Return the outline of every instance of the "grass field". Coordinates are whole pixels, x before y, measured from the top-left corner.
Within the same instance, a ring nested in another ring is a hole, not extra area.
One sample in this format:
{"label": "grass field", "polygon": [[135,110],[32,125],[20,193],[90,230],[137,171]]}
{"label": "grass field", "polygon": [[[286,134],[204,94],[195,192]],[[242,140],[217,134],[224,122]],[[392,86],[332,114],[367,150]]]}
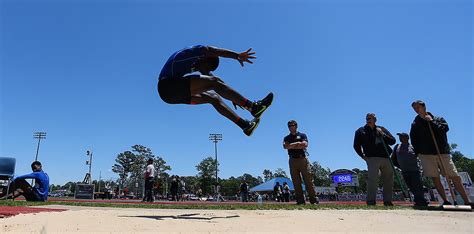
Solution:
{"label": "grass field", "polygon": [[[168,203],[164,204],[160,203],[128,203],[112,202],[64,201],[31,202],[24,201],[0,201],[0,206],[34,206],[57,205],[83,206],[90,207],[106,207],[129,208],[161,209],[188,209],[211,210],[411,210],[416,208],[411,206],[399,205],[388,207],[380,205],[374,206],[369,206],[361,204],[342,204],[332,203],[313,205],[277,204],[273,203],[260,205],[251,203],[245,204],[208,203],[204,202],[192,203]],[[441,210],[437,207],[431,206],[429,207],[417,208],[415,209],[432,210]]]}

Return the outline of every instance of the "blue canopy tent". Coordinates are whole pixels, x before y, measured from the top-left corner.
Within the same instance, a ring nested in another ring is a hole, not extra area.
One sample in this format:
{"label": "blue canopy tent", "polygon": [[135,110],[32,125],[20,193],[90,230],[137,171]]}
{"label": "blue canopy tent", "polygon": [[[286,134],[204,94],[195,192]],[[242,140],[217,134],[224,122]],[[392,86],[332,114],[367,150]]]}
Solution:
{"label": "blue canopy tent", "polygon": [[[254,187],[250,188],[250,192],[266,192],[273,191],[273,189],[277,181],[281,186],[285,182],[287,183],[291,191],[294,191],[294,187],[292,182],[291,179],[282,177],[276,177],[261,184]],[[303,190],[305,190],[304,187],[303,185]]]}

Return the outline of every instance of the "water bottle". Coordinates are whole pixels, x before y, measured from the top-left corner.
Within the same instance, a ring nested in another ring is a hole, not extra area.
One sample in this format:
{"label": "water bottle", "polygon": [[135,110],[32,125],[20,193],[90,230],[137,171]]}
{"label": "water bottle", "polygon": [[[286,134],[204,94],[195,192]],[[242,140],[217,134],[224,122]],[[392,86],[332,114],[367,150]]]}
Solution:
{"label": "water bottle", "polygon": [[258,199],[258,204],[261,205],[263,204],[263,199],[261,195],[259,193],[258,197],[257,201]]}

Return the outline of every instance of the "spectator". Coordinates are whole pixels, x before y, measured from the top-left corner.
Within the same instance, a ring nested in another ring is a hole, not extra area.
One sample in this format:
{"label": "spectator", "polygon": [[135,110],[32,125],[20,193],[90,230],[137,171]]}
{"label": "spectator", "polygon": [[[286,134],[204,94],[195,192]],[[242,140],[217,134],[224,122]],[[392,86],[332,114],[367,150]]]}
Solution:
{"label": "spectator", "polygon": [[283,202],[282,193],[284,192],[282,191],[283,189],[279,182],[276,182],[276,183],[273,189],[274,194],[274,198],[279,202]]}
{"label": "spectator", "polygon": [[153,164],[153,160],[154,159],[150,158],[147,160],[147,164],[146,169],[144,174],[145,182],[145,195],[143,199],[143,202],[153,202],[154,200],[153,193],[152,188],[153,190],[153,185],[155,173],[155,169]]}
{"label": "spectator", "polygon": [[456,189],[460,194],[463,199],[465,204],[473,207],[474,203],[471,203],[464,187],[462,184],[461,179],[453,162],[450,153],[450,147],[448,143],[447,134],[449,127],[445,119],[441,117],[435,116],[431,113],[426,111],[426,104],[420,100],[412,102],[412,107],[417,114],[411,126],[410,135],[412,144],[415,152],[421,160],[424,175],[432,179],[436,189],[444,201],[444,205],[449,205],[451,204],[447,199],[445,191],[440,179],[440,175],[447,176],[451,179]]}
{"label": "spectator", "polygon": [[248,185],[246,181],[244,179],[240,185],[240,191],[241,201],[244,202],[248,202]]}
{"label": "spectator", "polygon": [[358,129],[355,133],[353,146],[357,154],[366,162],[368,167],[367,190],[367,205],[376,205],[376,197],[379,174],[379,170],[381,173],[381,177],[383,181],[383,197],[385,206],[393,206],[392,199],[393,183],[394,183],[392,166],[389,160],[391,148],[387,145],[393,145],[396,141],[395,139],[386,128],[376,125],[377,118],[374,113],[368,113],[366,116],[366,125]]}
{"label": "spectator", "polygon": [[174,176],[171,182],[170,189],[170,190],[172,198],[172,201],[178,201],[178,197],[179,183],[177,178],[175,177]]}
{"label": "spectator", "polygon": [[290,192],[290,188],[288,184],[286,183],[288,182],[283,182],[283,198],[284,202],[289,202]]}
{"label": "spectator", "polygon": [[395,145],[392,155],[392,160],[395,166],[399,167],[402,171],[403,177],[407,185],[414,196],[415,206],[427,206],[428,203],[424,197],[423,187],[421,177],[420,169],[418,159],[415,153],[413,147],[409,143],[409,135],[406,133],[396,133],[399,137],[401,144]]}

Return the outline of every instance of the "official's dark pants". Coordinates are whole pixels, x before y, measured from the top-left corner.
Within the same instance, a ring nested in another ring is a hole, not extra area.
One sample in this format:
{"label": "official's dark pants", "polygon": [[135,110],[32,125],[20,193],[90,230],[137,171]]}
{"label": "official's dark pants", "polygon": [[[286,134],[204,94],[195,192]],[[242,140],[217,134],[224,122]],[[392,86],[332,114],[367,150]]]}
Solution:
{"label": "official's dark pants", "polygon": [[152,191],[153,187],[153,183],[154,177],[150,177],[145,180],[145,196],[143,200],[148,202],[152,202],[154,201],[153,197],[153,193]]}
{"label": "official's dark pants", "polygon": [[178,194],[177,190],[173,190],[172,189],[171,194],[172,201],[178,201]]}
{"label": "official's dark pants", "polygon": [[298,204],[304,204],[305,202],[302,187],[302,177],[304,182],[307,193],[308,192],[310,203],[312,204],[317,202],[313,182],[310,165],[311,165],[306,157],[294,158],[290,157],[289,162],[290,172],[294,187],[296,200]]}
{"label": "official's dark pants", "polygon": [[289,195],[289,193],[285,193],[283,194],[284,202],[289,202],[290,193]]}
{"label": "official's dark pants", "polygon": [[248,192],[241,192],[241,201],[244,202],[248,202]]}
{"label": "official's dark pants", "polygon": [[424,195],[423,187],[420,172],[416,171],[403,171],[402,174],[405,181],[410,190],[413,194],[414,196],[414,200],[416,205],[424,205],[428,203],[425,198]]}

